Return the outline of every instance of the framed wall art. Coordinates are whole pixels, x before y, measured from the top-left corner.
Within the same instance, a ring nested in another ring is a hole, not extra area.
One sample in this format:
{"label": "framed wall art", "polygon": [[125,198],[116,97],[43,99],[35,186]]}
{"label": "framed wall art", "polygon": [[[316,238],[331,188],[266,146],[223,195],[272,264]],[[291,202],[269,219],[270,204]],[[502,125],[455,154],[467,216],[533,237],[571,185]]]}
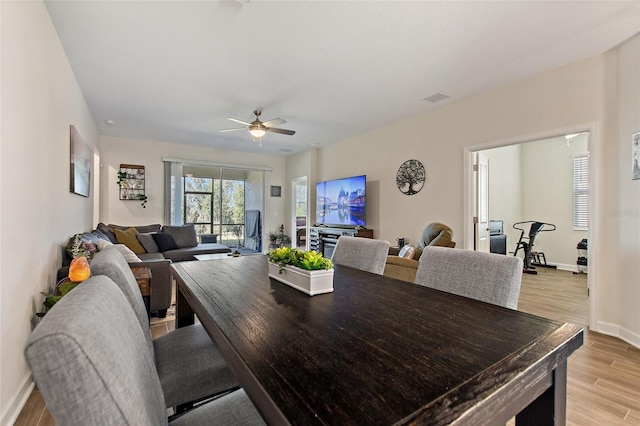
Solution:
{"label": "framed wall art", "polygon": [[270,193],[271,197],[281,197],[281,186],[276,186],[272,185],[270,188]]}
{"label": "framed wall art", "polygon": [[632,179],[636,180],[640,179],[640,132],[635,132],[637,133],[632,134]]}
{"label": "framed wall art", "polygon": [[70,192],[89,198],[92,158],[92,150],[88,144],[84,141],[75,126],[71,125],[70,128]]}

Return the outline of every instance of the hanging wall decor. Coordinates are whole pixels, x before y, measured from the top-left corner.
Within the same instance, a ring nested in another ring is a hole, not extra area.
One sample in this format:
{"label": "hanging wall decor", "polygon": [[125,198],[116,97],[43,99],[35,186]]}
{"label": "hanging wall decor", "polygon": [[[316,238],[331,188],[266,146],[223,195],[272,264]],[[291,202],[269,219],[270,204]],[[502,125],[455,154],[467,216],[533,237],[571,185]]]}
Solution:
{"label": "hanging wall decor", "polygon": [[426,174],[424,166],[420,161],[413,159],[404,162],[398,169],[396,177],[396,185],[401,192],[406,195],[413,195],[418,193],[422,188],[426,180]]}
{"label": "hanging wall decor", "polygon": [[93,154],[92,150],[89,145],[85,142],[74,125],[70,125],[70,191],[85,197],[89,197],[90,185],[91,165]]}
{"label": "hanging wall decor", "polygon": [[640,179],[640,132],[635,132],[637,133],[632,134],[632,179],[636,180]]}
{"label": "hanging wall decor", "polygon": [[117,172],[117,183],[119,187],[119,200],[136,200],[141,201],[141,205],[146,208],[147,197],[145,194],[145,167],[141,165],[124,164],[120,164],[120,168]]}

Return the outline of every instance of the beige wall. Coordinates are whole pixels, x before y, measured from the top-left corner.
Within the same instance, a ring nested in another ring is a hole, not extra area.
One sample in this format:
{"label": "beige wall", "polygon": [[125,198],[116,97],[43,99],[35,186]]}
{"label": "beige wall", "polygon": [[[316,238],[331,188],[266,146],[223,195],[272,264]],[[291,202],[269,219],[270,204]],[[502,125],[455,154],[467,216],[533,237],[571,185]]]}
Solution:
{"label": "beige wall", "polygon": [[[605,127],[604,135],[607,143],[602,145],[599,156],[602,172],[599,176],[598,227],[599,246],[597,256],[602,259],[597,269],[598,295],[602,302],[599,306],[597,319],[601,330],[619,336],[640,346],[640,180],[631,180],[631,134],[640,130],[640,34],[607,55],[607,91],[605,101],[607,108],[607,118],[611,123]],[[594,255],[590,249],[590,259]]]}
{"label": "beige wall", "polygon": [[[104,136],[100,136],[101,162],[100,222],[126,225],[135,225],[164,222],[164,168],[162,158],[171,158],[204,162],[231,164],[258,167],[271,167],[272,171],[265,172],[265,185],[267,189],[272,185],[281,185],[284,191],[289,187],[285,185],[285,157],[245,153],[160,141],[152,141]],[[140,202],[119,200],[116,173],[121,163],[145,165],[146,183],[145,191],[148,198],[147,207],[143,209]],[[268,191],[265,195],[265,209],[263,237],[263,247],[267,247],[266,230],[275,229],[286,220],[285,211],[285,197],[270,197]]]}
{"label": "beige wall", "polygon": [[[529,79],[519,83],[447,105],[425,114],[412,117],[318,150],[318,178],[322,180],[358,174],[367,174],[367,223],[376,236],[394,242],[398,236],[404,236],[416,241],[425,225],[433,221],[441,221],[452,226],[459,247],[464,247],[469,242],[464,234],[463,153],[465,147],[517,138],[553,129],[602,120],[603,72],[604,58],[600,56]],[[427,180],[423,189],[416,195],[406,197],[395,186],[395,176],[400,163],[413,158],[421,161],[426,168]]]}
{"label": "beige wall", "polygon": [[507,146],[483,151],[482,154],[486,155],[489,160],[489,214],[491,219],[503,221],[503,231],[507,236],[507,251],[514,251],[516,243],[519,239],[520,233],[513,229],[513,223],[523,220],[521,200],[523,196],[521,178],[521,144]]}
{"label": "beige wall", "polygon": [[[597,303],[591,311],[591,324],[594,329],[618,336],[640,347],[640,237],[640,184],[630,181],[630,134],[640,129],[640,100],[637,77],[640,73],[640,36],[636,36],[617,50],[501,88],[447,105],[427,113],[406,119],[321,149],[318,153],[318,180],[367,173],[367,226],[374,229],[376,237],[394,242],[398,236],[406,236],[415,242],[424,226],[433,221],[442,221],[453,227],[458,247],[471,247],[464,230],[465,187],[463,165],[467,163],[463,153],[471,147],[482,146],[486,148],[503,145],[508,141],[534,140],[538,135],[570,128],[595,126],[590,144],[595,198],[591,216],[590,267],[593,274],[590,278]],[[409,197],[401,194],[395,187],[395,174],[401,162],[412,158],[420,160],[426,167],[427,183],[420,193]]]}
{"label": "beige wall", "polygon": [[23,357],[23,349],[30,330],[30,321],[34,313],[42,308],[41,291],[50,291],[55,285],[55,273],[61,262],[61,246],[74,232],[91,228],[93,220],[94,187],[89,199],[69,192],[70,158],[69,147],[70,125],[75,125],[85,141],[93,147],[98,141],[96,127],[43,3],[39,2],[0,2],[1,28],[1,128],[0,161],[0,323],[0,424],[12,424],[31,389],[30,374]]}

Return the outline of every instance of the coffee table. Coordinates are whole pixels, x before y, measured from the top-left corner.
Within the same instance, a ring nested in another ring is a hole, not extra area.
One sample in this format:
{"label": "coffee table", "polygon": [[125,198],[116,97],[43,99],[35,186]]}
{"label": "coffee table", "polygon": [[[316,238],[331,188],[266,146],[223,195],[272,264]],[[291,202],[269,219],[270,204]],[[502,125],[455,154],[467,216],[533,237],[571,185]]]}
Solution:
{"label": "coffee table", "polygon": [[221,259],[233,258],[234,256],[231,255],[231,253],[214,253],[212,254],[202,254],[194,255],[194,258],[200,261],[214,260]]}

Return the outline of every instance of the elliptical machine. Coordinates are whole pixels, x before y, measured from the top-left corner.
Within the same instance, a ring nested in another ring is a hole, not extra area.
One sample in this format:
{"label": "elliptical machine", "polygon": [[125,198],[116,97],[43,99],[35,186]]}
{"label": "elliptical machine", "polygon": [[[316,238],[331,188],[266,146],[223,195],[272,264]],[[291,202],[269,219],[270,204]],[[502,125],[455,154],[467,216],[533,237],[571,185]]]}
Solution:
{"label": "elliptical machine", "polygon": [[[556,230],[556,226],[552,224],[535,221],[524,221],[513,224],[513,228],[521,231],[520,238],[513,253],[516,257],[519,250],[523,248],[524,252],[523,263],[524,261],[523,273],[534,274],[538,274],[534,267],[544,267],[556,269],[556,265],[548,265],[544,253],[533,250],[535,239],[539,232],[552,231]],[[528,235],[525,234],[524,224],[531,224],[530,226]]]}

